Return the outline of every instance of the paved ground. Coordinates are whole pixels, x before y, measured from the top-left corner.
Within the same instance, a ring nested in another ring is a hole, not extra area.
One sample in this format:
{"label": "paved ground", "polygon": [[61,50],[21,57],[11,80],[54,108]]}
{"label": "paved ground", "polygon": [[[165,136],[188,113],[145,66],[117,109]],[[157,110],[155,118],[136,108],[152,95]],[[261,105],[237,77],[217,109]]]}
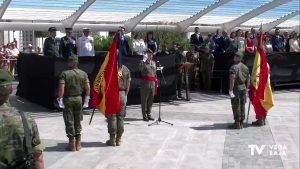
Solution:
{"label": "paved ground", "polygon": [[[149,126],[147,122],[141,121],[140,105],[128,106],[123,144],[119,147],[108,147],[104,144],[108,136],[105,119],[100,113],[96,114],[91,125],[87,125],[91,115],[84,115],[82,138],[83,149],[79,152],[68,152],[64,151],[67,141],[64,130],[64,126],[61,112],[54,112],[16,97],[11,99],[12,104],[25,111],[31,111],[38,124],[40,135],[45,145],[44,158],[46,169],[222,169],[299,169],[299,116],[300,98],[299,89],[276,91],[274,95],[276,106],[269,112],[268,125],[259,128],[248,125],[242,130],[226,130],[227,126],[233,121],[229,98],[223,95],[199,93],[193,93],[191,102],[179,101],[163,104],[161,108],[162,119],[175,124],[172,126],[162,123],[158,125]],[[153,112],[153,116],[158,117],[158,107],[156,103]],[[249,123],[254,120],[253,107],[250,112]]]}

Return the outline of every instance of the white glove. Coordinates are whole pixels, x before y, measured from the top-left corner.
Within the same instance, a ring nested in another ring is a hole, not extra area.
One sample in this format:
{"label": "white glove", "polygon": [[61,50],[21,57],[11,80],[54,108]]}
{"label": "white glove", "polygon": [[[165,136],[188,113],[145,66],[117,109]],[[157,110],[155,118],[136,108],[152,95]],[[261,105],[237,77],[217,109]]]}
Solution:
{"label": "white glove", "polygon": [[83,108],[88,108],[89,106],[89,104],[90,96],[85,96],[84,105],[83,103]]}
{"label": "white glove", "polygon": [[57,98],[58,103],[60,108],[64,108],[63,99],[64,98]]}
{"label": "white glove", "polygon": [[229,90],[229,95],[231,99],[235,97],[235,96],[232,90]]}
{"label": "white glove", "polygon": [[144,55],[143,56],[143,62],[147,62],[146,61],[148,58],[147,54],[146,54]]}

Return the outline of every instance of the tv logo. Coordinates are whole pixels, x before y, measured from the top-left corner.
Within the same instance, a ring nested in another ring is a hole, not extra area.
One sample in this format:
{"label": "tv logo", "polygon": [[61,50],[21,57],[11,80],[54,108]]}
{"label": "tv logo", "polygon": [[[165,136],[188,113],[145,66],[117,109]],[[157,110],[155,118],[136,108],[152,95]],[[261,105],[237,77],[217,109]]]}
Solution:
{"label": "tv logo", "polygon": [[260,155],[265,151],[267,153],[271,156],[286,156],[286,151],[287,149],[286,145],[260,145],[262,146],[254,145],[248,145],[248,149],[249,147],[250,149],[251,156],[254,156],[255,155],[255,151],[258,155]]}

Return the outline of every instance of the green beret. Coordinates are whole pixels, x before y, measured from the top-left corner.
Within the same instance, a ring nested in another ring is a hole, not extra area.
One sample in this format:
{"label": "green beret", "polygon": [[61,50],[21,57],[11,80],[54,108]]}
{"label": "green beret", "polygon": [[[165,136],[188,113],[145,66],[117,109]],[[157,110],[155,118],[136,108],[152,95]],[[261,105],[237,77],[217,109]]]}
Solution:
{"label": "green beret", "polygon": [[1,69],[0,70],[0,85],[4,85],[11,84],[14,79],[11,73],[8,71]]}
{"label": "green beret", "polygon": [[78,61],[78,56],[74,55],[72,55],[69,57],[69,61]]}
{"label": "green beret", "polygon": [[239,51],[235,53],[235,57],[243,57],[244,55],[244,53],[240,51]]}

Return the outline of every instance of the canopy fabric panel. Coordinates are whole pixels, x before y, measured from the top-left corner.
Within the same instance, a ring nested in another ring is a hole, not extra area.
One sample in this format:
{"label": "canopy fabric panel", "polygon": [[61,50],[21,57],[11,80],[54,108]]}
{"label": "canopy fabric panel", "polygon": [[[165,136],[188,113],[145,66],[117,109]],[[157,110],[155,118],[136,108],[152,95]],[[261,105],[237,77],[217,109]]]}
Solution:
{"label": "canopy fabric panel", "polygon": [[[188,31],[193,30],[193,27],[198,26],[213,30],[217,28],[221,28],[224,24],[234,20],[264,5],[274,1],[275,0],[169,0],[147,13],[147,9],[162,0],[0,0],[0,11],[4,14],[0,18],[0,30],[5,30],[9,29],[20,30],[24,29],[45,30],[46,27],[55,26],[62,30],[67,23],[72,26],[75,22],[74,28],[79,28],[87,26],[91,26],[95,30],[105,30],[109,31],[114,30],[119,26],[126,26],[127,21],[143,14],[143,17],[139,21],[138,25],[132,26],[132,30],[140,30],[145,28],[154,27],[171,31]],[[239,23],[238,27],[250,28],[251,27],[258,27],[262,24],[274,23],[274,21],[283,23],[277,25],[277,27],[284,28],[292,28],[299,25],[299,16],[287,18],[287,20],[279,19],[299,10],[299,0],[290,0],[290,1],[266,11],[259,15],[248,20],[243,23]],[[179,28],[182,22],[190,18],[196,18],[190,21],[183,30]],[[211,6],[217,3],[222,4],[213,8]],[[88,2],[89,6],[84,7]],[[204,10],[203,15],[199,15]]]}

